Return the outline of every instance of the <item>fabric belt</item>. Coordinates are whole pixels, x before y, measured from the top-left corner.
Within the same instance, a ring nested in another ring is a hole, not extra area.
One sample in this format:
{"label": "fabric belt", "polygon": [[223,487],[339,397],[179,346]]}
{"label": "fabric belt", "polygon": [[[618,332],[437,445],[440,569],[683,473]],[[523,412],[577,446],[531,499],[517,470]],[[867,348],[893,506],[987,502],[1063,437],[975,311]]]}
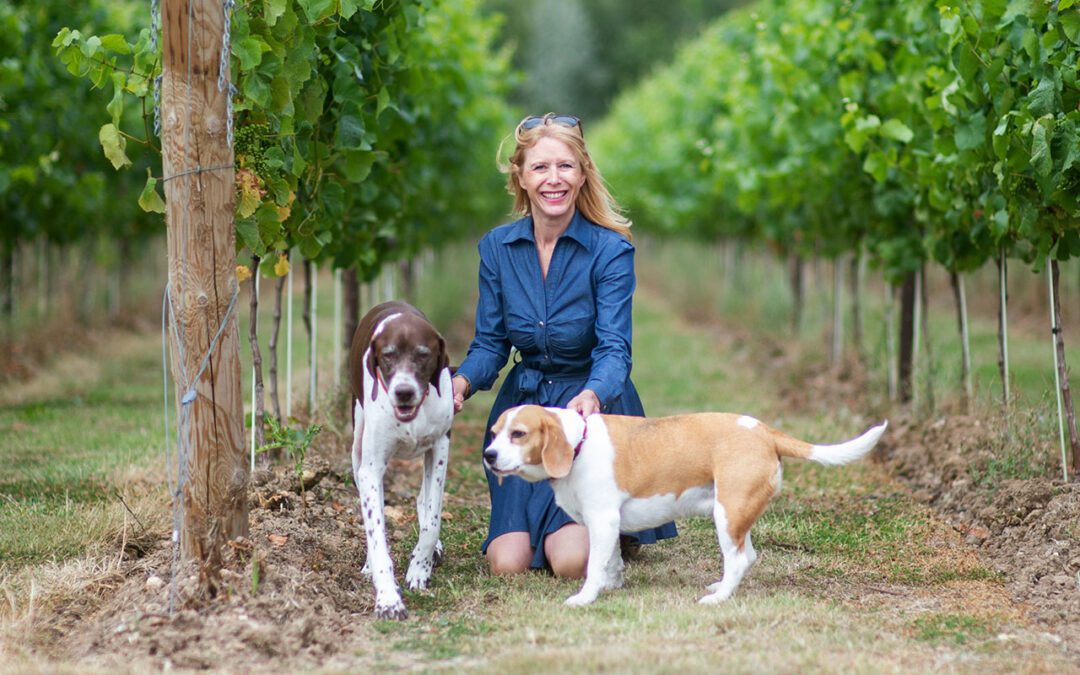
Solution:
{"label": "fabric belt", "polygon": [[547,372],[531,367],[524,362],[519,362],[514,367],[516,374],[518,389],[518,401],[528,398],[537,393],[542,380],[561,381],[584,380],[588,378],[590,370]]}

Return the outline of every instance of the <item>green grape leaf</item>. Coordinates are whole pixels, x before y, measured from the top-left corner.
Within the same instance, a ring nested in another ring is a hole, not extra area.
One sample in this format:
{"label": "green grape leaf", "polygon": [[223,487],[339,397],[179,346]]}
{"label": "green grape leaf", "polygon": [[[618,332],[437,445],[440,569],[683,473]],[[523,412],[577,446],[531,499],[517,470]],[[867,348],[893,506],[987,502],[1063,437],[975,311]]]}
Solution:
{"label": "green grape leaf", "polygon": [[900,121],[896,119],[889,119],[881,126],[881,136],[904,143],[909,143],[914,137],[912,130]]}
{"label": "green grape leaf", "polygon": [[288,6],[289,0],[266,0],[265,20],[267,21],[268,26],[273,27],[277,22],[285,13]]}
{"label": "green grape leaf", "polygon": [[1065,6],[1065,0],[1063,0],[1059,5],[1059,21],[1063,31],[1068,39],[1075,44],[1080,44],[1080,9],[1074,9],[1070,11],[1065,10],[1073,4],[1070,0],[1069,5]]}
{"label": "green grape leaf", "polygon": [[1048,75],[1040,80],[1037,86],[1032,90],[1028,96],[1028,101],[1032,116],[1039,117],[1053,113],[1060,107],[1057,103],[1057,86],[1054,78]]}
{"label": "green grape leaf", "polygon": [[986,126],[986,119],[981,113],[973,115],[957,126],[955,136],[955,142],[958,149],[963,151],[981,148],[985,144]]}
{"label": "green grape leaf", "polygon": [[377,101],[376,118],[390,105],[390,94],[387,88],[383,87],[379,92],[377,96]]}
{"label": "green grape leaf", "polygon": [[166,210],[165,203],[156,190],[157,181],[148,168],[147,173],[147,180],[138,200],[138,204],[143,210],[147,212],[164,214]]}
{"label": "green grape leaf", "polygon": [[241,70],[250,70],[255,68],[261,63],[264,47],[268,47],[265,42],[258,38],[254,37],[249,37],[240,41],[232,43],[231,51],[236,56],[240,63]]}
{"label": "green grape leaf", "polygon": [[366,151],[346,151],[342,153],[343,155],[342,170],[348,181],[355,183],[363,182],[369,175],[374,164],[376,157],[374,152]]}
{"label": "green grape leaf", "polygon": [[872,175],[878,183],[884,183],[887,177],[888,165],[885,155],[880,151],[875,150],[867,155],[863,163],[863,170]]}
{"label": "green grape leaf", "polygon": [[248,98],[257,106],[261,108],[267,108],[271,99],[271,92],[270,83],[257,73],[253,73],[251,76],[246,78],[242,87],[243,94]]}
{"label": "green grape leaf", "polygon": [[104,48],[110,51],[123,55],[131,54],[131,49],[125,37],[118,34],[109,34],[101,36],[101,43]]}
{"label": "green grape leaf", "polygon": [[1033,126],[1032,133],[1033,137],[1031,155],[1031,164],[1037,175],[1044,177],[1049,176],[1053,169],[1053,165],[1047,127],[1053,121],[1043,117]]}
{"label": "green grape leaf", "polygon": [[245,247],[249,249],[257,255],[262,245],[259,235],[258,225],[253,217],[235,219],[235,225],[238,247]]}
{"label": "green grape leaf", "polygon": [[114,89],[112,99],[106,107],[111,116],[113,125],[118,128],[119,127],[124,108],[124,92],[126,81],[125,73],[117,72],[112,75]]}
{"label": "green grape leaf", "polygon": [[296,0],[301,7],[311,23],[316,23],[330,16],[334,13],[336,5],[336,0]]}
{"label": "green grape leaf", "polygon": [[357,0],[341,0],[340,14],[343,19],[348,19],[360,9],[361,2]]}
{"label": "green grape leaf", "polygon": [[126,154],[126,139],[120,133],[116,126],[110,123],[102,126],[99,131],[99,141],[107,158],[117,170],[132,165],[131,161]]}

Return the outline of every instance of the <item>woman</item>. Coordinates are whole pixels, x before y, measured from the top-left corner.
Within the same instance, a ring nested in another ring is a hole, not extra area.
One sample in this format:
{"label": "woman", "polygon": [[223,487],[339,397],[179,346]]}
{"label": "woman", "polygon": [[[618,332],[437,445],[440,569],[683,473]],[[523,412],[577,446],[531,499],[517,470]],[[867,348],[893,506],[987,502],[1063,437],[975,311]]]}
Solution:
{"label": "woman", "polygon": [[[585,416],[598,412],[632,415],[645,415],[637,392],[629,377],[631,366],[631,305],[635,282],[629,221],[622,216],[587,151],[578,117],[550,114],[526,117],[515,129],[515,147],[504,170],[508,175],[508,190],[514,197],[514,209],[525,217],[490,231],[480,240],[479,296],[474,339],[453,380],[455,412],[473,391],[490,389],[514,346],[516,362],[501,388],[490,414],[484,447],[490,442],[490,428],[505,409],[527,403],[570,408]],[[510,476],[500,484],[489,471],[488,481],[492,504],[489,534],[482,547],[494,574],[512,574],[549,566],[558,577],[583,578],[588,556],[588,532],[557,507],[548,482],[532,483]],[[638,544],[676,535],[673,523],[636,535]]]}

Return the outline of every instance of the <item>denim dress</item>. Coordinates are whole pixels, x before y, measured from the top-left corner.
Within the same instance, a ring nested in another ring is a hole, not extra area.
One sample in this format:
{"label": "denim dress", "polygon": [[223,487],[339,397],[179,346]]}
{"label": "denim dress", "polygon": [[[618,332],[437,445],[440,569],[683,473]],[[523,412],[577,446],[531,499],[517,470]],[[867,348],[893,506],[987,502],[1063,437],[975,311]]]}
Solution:
{"label": "denim dress", "polygon": [[[531,216],[493,229],[479,241],[480,264],[475,336],[457,374],[468,378],[471,392],[491,389],[514,347],[514,365],[499,390],[488,420],[484,448],[491,441],[491,428],[505,409],[526,403],[562,407],[585,388],[595,391],[604,413],[644,416],[643,406],[631,379],[632,297],[635,287],[632,244],[619,234],[594,224],[577,211],[567,229],[555,245],[546,280],[541,272]],[[530,483],[515,476],[506,477],[500,487],[494,474],[487,472],[492,508],[488,535],[482,550],[495,538],[508,532],[528,532],[534,553],[531,567],[547,567],[543,546],[545,536],[574,521],[554,503],[554,494],[548,482]],[[633,535],[640,544],[677,535],[673,522]]]}

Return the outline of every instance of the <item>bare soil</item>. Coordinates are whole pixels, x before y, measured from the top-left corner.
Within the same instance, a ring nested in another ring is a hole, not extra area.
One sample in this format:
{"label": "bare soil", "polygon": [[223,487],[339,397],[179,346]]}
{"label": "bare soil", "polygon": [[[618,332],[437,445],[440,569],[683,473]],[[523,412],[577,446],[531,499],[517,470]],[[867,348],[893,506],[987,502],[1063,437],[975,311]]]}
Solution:
{"label": "bare soil", "polygon": [[998,423],[963,414],[949,414],[924,424],[900,418],[884,446],[886,462],[899,477],[912,487],[914,496],[932,507],[1002,574],[1013,597],[1028,608],[1028,616],[1056,633],[1080,653],[1080,484],[1041,477],[1025,479],[977,480],[971,477],[985,475],[987,465],[995,460],[994,450],[1001,433]]}
{"label": "bare soil", "polygon": [[[340,438],[323,433],[309,453],[303,482],[287,465],[256,470],[249,493],[251,537],[228,543],[219,577],[210,578],[194,565],[175,564],[169,540],[131,533],[124,550],[127,560],[112,577],[98,580],[87,592],[64,598],[24,631],[26,656],[45,655],[51,660],[79,663],[81,668],[133,671],[171,669],[196,670],[225,668],[233,672],[331,667],[354,667],[374,621],[371,582],[360,572],[366,556],[362,521],[356,509],[355,489],[349,483],[351,470]],[[407,555],[415,511],[415,493],[422,467],[416,462],[395,462],[388,472],[386,490],[388,535],[397,560]],[[455,504],[455,498],[448,494],[446,504]]]}
{"label": "bare soil", "polygon": [[[916,419],[909,411],[891,411],[889,430],[874,453],[891,475],[903,482],[919,502],[925,504],[967,541],[990,567],[1000,573],[1013,600],[1019,604],[1027,618],[1062,640],[1069,653],[1080,659],[1080,483],[1062,481],[1060,463],[1046,440],[1031,438],[1025,420],[999,410],[966,413],[958,403],[944,405],[931,419]],[[784,390],[784,400],[794,409],[864,408],[867,384],[858,364],[848,363],[836,371],[818,364],[803,367]],[[772,364],[792,365],[798,361],[780,347],[774,348]],[[1001,477],[1018,472],[1031,476],[1023,479]],[[1005,448],[1026,444],[1019,452]]]}

